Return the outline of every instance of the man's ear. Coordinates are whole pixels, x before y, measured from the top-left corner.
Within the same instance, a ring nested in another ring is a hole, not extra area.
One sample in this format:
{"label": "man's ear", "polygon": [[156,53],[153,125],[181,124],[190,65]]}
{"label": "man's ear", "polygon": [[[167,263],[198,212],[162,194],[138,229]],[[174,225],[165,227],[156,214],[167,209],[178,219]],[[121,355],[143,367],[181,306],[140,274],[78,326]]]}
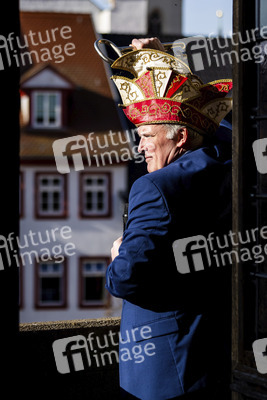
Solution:
{"label": "man's ear", "polygon": [[178,132],[177,142],[176,146],[179,147],[184,147],[187,142],[188,142],[189,138],[188,131],[186,127],[182,127],[184,128],[180,128]]}

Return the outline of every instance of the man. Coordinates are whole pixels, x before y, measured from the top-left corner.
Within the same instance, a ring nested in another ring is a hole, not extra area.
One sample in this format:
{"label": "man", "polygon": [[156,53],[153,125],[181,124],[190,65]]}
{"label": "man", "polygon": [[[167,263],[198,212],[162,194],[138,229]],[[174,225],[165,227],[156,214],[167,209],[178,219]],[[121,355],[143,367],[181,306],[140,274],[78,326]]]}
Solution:
{"label": "man", "polygon": [[[204,85],[199,78],[193,75],[186,64],[165,53],[161,43],[155,38],[135,40],[131,44],[136,50],[116,60],[112,67],[133,74],[133,79],[119,75],[113,77],[122,97],[125,115],[137,126],[140,138],[139,151],[145,154],[148,173],[135,181],[129,194],[129,216],[123,236],[115,241],[111,250],[112,261],[107,270],[106,287],[112,295],[123,299],[120,335],[120,384],[127,398],[136,398],[144,400],[193,399],[219,400],[225,386],[218,386],[225,378],[228,365],[226,335],[230,316],[229,311],[229,267],[218,268],[209,255],[206,238],[212,233],[216,236],[229,228],[231,191],[229,177],[231,173],[231,150],[227,143],[217,143],[215,134],[221,121],[231,108],[231,99],[225,97],[232,85],[230,80],[223,80]],[[175,250],[174,243],[180,243],[184,251]]]}

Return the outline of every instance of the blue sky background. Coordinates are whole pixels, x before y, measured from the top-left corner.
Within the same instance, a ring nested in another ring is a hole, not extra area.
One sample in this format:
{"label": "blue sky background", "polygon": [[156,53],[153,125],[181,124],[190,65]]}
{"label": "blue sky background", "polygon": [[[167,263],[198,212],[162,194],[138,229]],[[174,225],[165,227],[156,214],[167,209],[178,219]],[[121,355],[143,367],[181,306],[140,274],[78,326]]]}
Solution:
{"label": "blue sky background", "polygon": [[[222,34],[228,36],[232,33],[232,10],[233,0],[183,0],[182,5],[182,32],[184,36],[199,35],[208,35],[212,33],[217,37],[219,27],[222,31]],[[219,19],[216,15],[216,10],[223,10],[223,17]]]}

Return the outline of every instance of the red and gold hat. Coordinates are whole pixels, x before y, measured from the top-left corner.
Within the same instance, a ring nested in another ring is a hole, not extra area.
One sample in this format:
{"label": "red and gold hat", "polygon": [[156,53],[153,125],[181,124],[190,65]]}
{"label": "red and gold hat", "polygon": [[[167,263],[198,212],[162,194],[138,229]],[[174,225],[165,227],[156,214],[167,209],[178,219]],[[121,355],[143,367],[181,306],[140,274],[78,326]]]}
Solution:
{"label": "red and gold hat", "polygon": [[199,77],[193,74],[187,64],[167,53],[157,50],[147,49],[132,51],[120,57],[112,64],[112,68],[130,72],[134,77],[133,79],[115,75],[111,77],[119,91],[123,102],[121,106],[127,118],[137,126],[148,124],[155,124],[174,123],[187,126],[196,129],[199,133],[211,135],[216,131],[221,121],[232,108],[232,99],[226,96],[232,87],[232,79],[223,79],[203,84]]}

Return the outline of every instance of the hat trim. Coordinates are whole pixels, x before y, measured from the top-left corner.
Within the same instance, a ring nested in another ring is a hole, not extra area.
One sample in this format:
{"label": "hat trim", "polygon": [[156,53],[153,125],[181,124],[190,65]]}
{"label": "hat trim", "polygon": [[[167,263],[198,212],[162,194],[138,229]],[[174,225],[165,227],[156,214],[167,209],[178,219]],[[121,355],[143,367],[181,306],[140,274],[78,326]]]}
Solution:
{"label": "hat trim", "polygon": [[[130,56],[133,57],[139,53],[144,53],[146,52],[155,54],[158,53],[165,57],[167,56],[169,58],[177,65],[177,63],[181,63],[186,69],[188,72],[186,73],[191,73],[192,75],[192,72],[188,65],[182,61],[179,60],[175,57],[163,51],[151,49],[145,48],[147,49],[144,49],[134,50],[129,53],[127,53],[120,57],[116,60],[114,62],[111,66],[111,68],[123,70],[129,72],[138,79],[138,72],[135,71],[133,65],[134,67],[134,63],[131,63],[132,67],[127,67],[120,65],[116,65],[120,59],[120,61],[122,60]],[[178,72],[179,72],[178,66],[177,69],[173,69]],[[171,63],[170,64],[170,68],[172,68]]]}
{"label": "hat trim", "polygon": [[[126,105],[122,104],[124,105],[120,104],[119,106],[124,109],[128,108],[130,106],[140,103],[145,103],[146,101],[157,100],[164,100],[170,102],[170,101],[174,103],[181,104],[179,105],[184,104],[184,106],[187,106],[195,110],[195,111],[203,116],[203,118],[206,118],[212,121],[213,123],[218,124],[216,121],[206,115],[200,110],[198,109],[194,106],[188,103],[184,100],[180,102],[178,101],[174,101],[170,98],[164,97],[155,97],[157,96],[153,97],[147,98],[144,100],[140,100],[132,102]],[[210,102],[205,104],[205,107],[219,100],[225,101],[223,100],[229,101],[231,100],[232,102],[232,98],[228,97],[221,99],[215,99],[210,101]]]}
{"label": "hat trim", "polygon": [[[160,120],[157,120],[153,121],[145,122],[137,124],[136,125],[135,123],[136,127],[147,125],[158,124],[175,124],[187,127],[189,127],[198,132],[200,135],[205,136],[210,136],[210,138],[213,134],[214,133],[209,133],[206,131],[200,129],[196,126],[186,122],[180,121],[172,121]],[[218,124],[217,129],[219,126]]]}
{"label": "hat trim", "polygon": [[[195,119],[193,126],[204,133],[208,134],[214,132],[220,124],[205,115],[195,108],[183,102],[178,102],[165,98],[159,99],[146,99],[145,101],[135,102],[128,106],[123,110],[127,118],[131,120],[137,127],[142,124],[163,123],[182,123],[187,122],[186,119]],[[143,103],[142,107],[136,107],[137,104],[142,105],[139,103]],[[176,108],[176,112],[170,111],[174,107]],[[136,116],[133,115],[133,111],[137,112]],[[166,105],[168,109],[162,110]],[[150,111],[150,107],[154,108],[154,110]],[[163,113],[164,119],[160,118]],[[159,119],[155,119],[157,114]],[[181,115],[181,120],[177,119]],[[143,107],[147,108],[145,111]]]}

